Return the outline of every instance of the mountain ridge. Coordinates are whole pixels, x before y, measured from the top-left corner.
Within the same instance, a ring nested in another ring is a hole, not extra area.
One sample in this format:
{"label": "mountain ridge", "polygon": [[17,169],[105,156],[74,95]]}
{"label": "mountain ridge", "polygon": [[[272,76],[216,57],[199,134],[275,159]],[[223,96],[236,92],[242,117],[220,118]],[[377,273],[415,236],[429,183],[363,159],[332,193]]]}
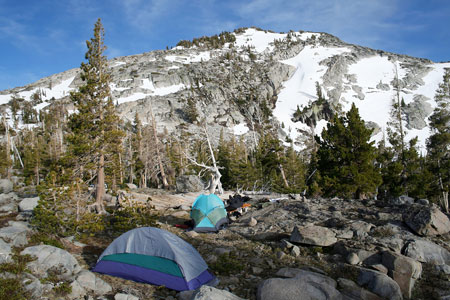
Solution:
{"label": "mountain ridge", "polygon": [[[195,135],[198,130],[198,120],[194,120],[189,115],[189,111],[194,111],[210,125],[217,141],[219,131],[224,131],[225,136],[242,135],[250,144],[254,138],[256,128],[266,121],[277,129],[281,140],[292,141],[301,149],[305,133],[312,130],[306,123],[292,118],[297,108],[304,110],[307,118],[315,118],[314,133],[319,134],[329,120],[311,106],[317,98],[316,81],[333,110],[347,111],[353,102],[359,108],[362,118],[375,129],[374,141],[381,141],[389,118],[389,112],[394,94],[394,73],[398,72],[401,96],[404,100],[407,112],[405,119],[409,133],[408,139],[419,135],[419,145],[424,149],[426,139],[429,135],[428,118],[435,106],[434,94],[442,78],[444,68],[450,67],[450,63],[435,63],[427,59],[398,54],[347,43],[330,34],[304,31],[280,33],[254,28],[242,28],[229,33],[195,39],[191,47],[177,46],[169,50],[157,50],[129,56],[117,57],[109,60],[112,80],[111,87],[113,98],[123,119],[132,121],[136,112],[146,122],[149,111],[148,101],[152,101],[159,132],[167,131],[175,134],[181,128]],[[6,105],[13,96],[29,101],[37,92],[42,102],[32,106],[37,111],[52,103],[52,98],[65,102],[70,112],[69,92],[81,84],[79,68],[75,68],[46,77],[26,86],[0,91],[0,102],[3,114],[10,114]]]}

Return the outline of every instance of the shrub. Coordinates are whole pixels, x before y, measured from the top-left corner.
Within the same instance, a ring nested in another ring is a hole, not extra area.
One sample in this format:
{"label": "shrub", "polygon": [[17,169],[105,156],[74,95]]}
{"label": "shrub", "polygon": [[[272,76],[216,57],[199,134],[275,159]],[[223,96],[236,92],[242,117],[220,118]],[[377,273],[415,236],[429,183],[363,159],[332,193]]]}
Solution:
{"label": "shrub", "polygon": [[226,253],[219,256],[216,262],[212,264],[210,264],[211,269],[216,273],[222,275],[229,275],[233,273],[238,273],[243,270],[243,263],[239,261],[237,256],[235,253],[231,252],[230,253]]}

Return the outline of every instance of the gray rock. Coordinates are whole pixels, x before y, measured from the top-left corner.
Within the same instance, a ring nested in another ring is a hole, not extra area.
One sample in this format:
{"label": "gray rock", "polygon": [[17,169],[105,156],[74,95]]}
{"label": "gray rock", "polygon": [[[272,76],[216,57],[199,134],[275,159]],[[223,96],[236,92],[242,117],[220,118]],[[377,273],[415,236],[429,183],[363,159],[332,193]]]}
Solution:
{"label": "gray rock", "polygon": [[81,287],[90,293],[92,293],[96,295],[103,295],[108,293],[112,291],[112,287],[107,283],[93,273],[87,270],[82,270],[82,271],[78,273],[75,279]]}
{"label": "gray rock", "polygon": [[67,298],[73,300],[82,299],[86,299],[87,293],[87,291],[81,286],[79,282],[75,280],[70,284],[71,290],[71,292],[68,296],[67,294]]}
{"label": "gray rock", "polygon": [[126,184],[129,189],[137,189],[138,188],[135,184],[129,183]]}
{"label": "gray rock", "polygon": [[360,260],[357,254],[353,252],[352,252],[347,255],[346,260],[349,264],[353,265],[357,265],[360,261]]}
{"label": "gray rock", "polygon": [[382,252],[382,262],[385,267],[389,269],[388,275],[395,280],[398,284],[402,292],[403,296],[407,298],[411,298],[414,285],[415,281],[419,278],[422,272],[422,265],[418,262],[408,257],[398,254],[387,251]]}
{"label": "gray rock", "polygon": [[315,281],[325,282],[328,285],[335,287],[337,286],[337,284],[335,280],[329,277],[322,273],[324,271],[321,271],[321,273],[313,271],[295,268],[291,268],[287,267],[285,268],[281,268],[275,275],[279,277],[291,278],[300,277],[310,278],[310,277]]}
{"label": "gray rock", "polygon": [[414,198],[410,197],[406,195],[402,195],[398,197],[393,199],[392,202],[393,205],[406,205],[413,204],[414,202]]}
{"label": "gray rock", "polygon": [[350,224],[351,231],[352,229],[353,231],[355,236],[358,237],[363,237],[367,236],[371,229],[375,227],[373,224],[362,221],[357,221]]}
{"label": "gray rock", "polygon": [[300,227],[295,226],[291,235],[290,240],[292,242],[312,245],[323,246],[328,246],[332,245],[337,242],[335,234],[332,230],[325,227],[310,225],[312,226]]}
{"label": "gray rock", "polygon": [[42,284],[40,280],[31,274],[27,273],[24,273],[24,279],[22,280],[24,288],[29,294],[30,292],[31,299],[41,299],[42,295],[47,295],[52,289],[53,288],[52,284]]}
{"label": "gray rock", "polygon": [[178,300],[191,300],[191,299],[193,295],[196,291],[194,290],[186,290],[188,291],[183,291],[178,294]]}
{"label": "gray rock", "polygon": [[441,272],[447,275],[450,275],[450,266],[445,264],[443,265],[435,265],[435,269],[439,272]]}
{"label": "gray rock", "polygon": [[316,273],[302,270],[298,270],[295,278],[273,278],[262,281],[258,286],[257,293],[257,299],[260,300],[279,299],[288,300],[299,299],[303,300],[324,299],[344,299],[340,292],[336,288],[336,282],[332,279],[326,276]]}
{"label": "gray rock", "polygon": [[81,271],[81,268],[76,259],[68,252],[62,249],[47,245],[39,245],[26,248],[20,254],[23,255],[28,254],[37,258],[36,260],[28,263],[27,266],[32,272],[34,274],[41,278],[47,277],[47,272],[51,270],[56,273],[57,277],[62,280],[68,280]]}
{"label": "gray rock", "polygon": [[450,252],[444,248],[432,242],[425,240],[416,239],[408,242],[405,247],[404,255],[420,262],[429,263],[439,265],[446,264],[450,264]]}
{"label": "gray rock", "polygon": [[424,205],[428,206],[430,204],[428,199],[418,199],[416,202],[417,204]]}
{"label": "gray rock", "polygon": [[282,239],[281,242],[281,248],[284,249],[290,249],[295,246],[287,240],[286,239]]}
{"label": "gray rock", "polygon": [[389,84],[382,83],[381,80],[380,81],[377,85],[376,88],[384,91],[389,91],[390,89],[390,88]]}
{"label": "gray rock", "polygon": [[293,246],[290,253],[295,257],[296,257],[300,256],[301,252],[299,247],[297,246]]}
{"label": "gray rock", "polygon": [[38,205],[39,197],[35,197],[33,198],[25,198],[19,203],[18,207],[20,212],[29,211],[31,211]]}
{"label": "gray rock", "polygon": [[18,212],[18,205],[16,203],[12,202],[8,203],[6,203],[0,206],[0,215],[5,215],[13,213]]}
{"label": "gray rock", "polygon": [[114,300],[139,300],[139,298],[133,295],[126,294],[120,293],[119,293],[114,296]]}
{"label": "gray rock", "polygon": [[354,282],[350,280],[342,278],[338,278],[337,282],[338,282],[339,289],[341,293],[351,299],[358,300],[382,300],[382,298],[375,294],[367,290],[362,288],[359,286]]}
{"label": "gray rock", "polygon": [[412,103],[408,103],[404,109],[406,116],[406,127],[409,129],[417,129],[421,130],[427,126],[426,120],[433,111],[431,104],[427,102],[428,98],[422,95],[414,95]]}
{"label": "gray rock", "polygon": [[13,188],[13,182],[11,180],[5,179],[0,179],[0,193],[6,194],[12,192]]}
{"label": "gray rock", "polygon": [[5,241],[11,244],[11,246],[17,247],[21,247],[25,246],[28,242],[27,234],[30,230],[29,228],[25,228],[20,226],[10,226],[6,227],[0,228],[0,238],[1,238]]}
{"label": "gray rock", "polygon": [[446,233],[450,231],[450,222],[449,218],[436,207],[432,207],[417,205],[412,207],[411,207],[404,213],[403,217],[404,221],[413,231],[419,235],[424,236],[428,236],[441,235]]}
{"label": "gray rock", "polygon": [[257,221],[257,220],[252,217],[251,217],[248,223],[248,226],[252,227],[256,226],[258,222]]}
{"label": "gray rock", "polygon": [[214,287],[203,285],[194,293],[191,299],[194,300],[243,300],[243,299],[227,291],[214,288]]}
{"label": "gray rock", "polygon": [[0,265],[1,263],[10,262],[11,260],[11,255],[12,251],[11,250],[11,246],[8,244],[2,239],[0,239]]}
{"label": "gray rock", "polygon": [[176,178],[176,184],[177,192],[181,193],[194,192],[199,192],[203,190],[204,188],[204,184],[200,177],[195,175],[183,175]]}
{"label": "gray rock", "polygon": [[357,281],[358,285],[366,288],[370,291],[374,293],[383,298],[393,300],[399,300],[403,299],[400,287],[393,279],[386,275],[382,273],[375,271],[361,268],[358,277]]}
{"label": "gray rock", "polygon": [[18,198],[17,194],[14,192],[9,192],[11,193],[6,193],[0,194],[0,205],[8,204],[12,202],[17,202]]}

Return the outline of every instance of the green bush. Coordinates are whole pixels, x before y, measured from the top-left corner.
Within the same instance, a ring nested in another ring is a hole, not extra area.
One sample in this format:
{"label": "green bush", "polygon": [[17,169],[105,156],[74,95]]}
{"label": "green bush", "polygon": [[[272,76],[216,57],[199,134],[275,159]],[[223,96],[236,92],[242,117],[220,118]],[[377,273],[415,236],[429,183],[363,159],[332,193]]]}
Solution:
{"label": "green bush", "polygon": [[18,278],[11,278],[3,279],[5,278],[0,278],[0,300],[25,300],[30,299],[30,295],[25,290],[22,285],[21,280]]}
{"label": "green bush", "polygon": [[59,248],[64,249],[64,247],[62,243],[60,241],[53,237],[43,233],[39,232],[32,235],[29,240],[29,244],[33,245],[37,245],[41,244],[50,245]]}
{"label": "green bush", "polygon": [[211,270],[212,270],[217,274],[224,275],[228,275],[238,273],[243,270],[243,262],[240,262],[236,254],[232,252],[228,253],[227,253],[220,255],[215,263],[210,264]]}
{"label": "green bush", "polygon": [[108,227],[112,232],[113,236],[117,236],[125,232],[134,228],[141,227],[157,227],[156,221],[158,220],[158,216],[151,207],[126,207],[119,210],[114,211],[110,216]]}

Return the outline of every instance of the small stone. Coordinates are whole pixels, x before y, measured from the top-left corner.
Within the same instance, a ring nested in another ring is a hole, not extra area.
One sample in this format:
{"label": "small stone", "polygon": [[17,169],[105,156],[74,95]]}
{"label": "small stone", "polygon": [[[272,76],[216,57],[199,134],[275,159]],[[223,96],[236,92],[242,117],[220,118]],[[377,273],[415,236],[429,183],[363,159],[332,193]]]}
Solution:
{"label": "small stone", "polygon": [[360,260],[357,254],[353,252],[352,252],[347,255],[346,260],[349,264],[354,265],[358,264],[360,261]]}
{"label": "small stone", "polygon": [[195,238],[199,236],[199,234],[193,230],[189,231],[185,232],[185,233],[188,237]]}
{"label": "small stone", "polygon": [[257,221],[257,220],[252,217],[251,217],[248,223],[248,226],[252,227],[256,226],[258,222]]}
{"label": "small stone", "polygon": [[295,258],[296,257],[300,256],[301,252],[299,247],[297,246],[293,246],[291,250],[291,256],[292,254]]}
{"label": "small stone", "polygon": [[276,257],[279,259],[283,259],[281,258],[285,257],[286,254],[282,251],[277,251],[276,253]]}
{"label": "small stone", "polygon": [[284,249],[291,249],[294,245],[287,240],[286,239],[282,239],[284,240],[281,240],[281,248]]}

